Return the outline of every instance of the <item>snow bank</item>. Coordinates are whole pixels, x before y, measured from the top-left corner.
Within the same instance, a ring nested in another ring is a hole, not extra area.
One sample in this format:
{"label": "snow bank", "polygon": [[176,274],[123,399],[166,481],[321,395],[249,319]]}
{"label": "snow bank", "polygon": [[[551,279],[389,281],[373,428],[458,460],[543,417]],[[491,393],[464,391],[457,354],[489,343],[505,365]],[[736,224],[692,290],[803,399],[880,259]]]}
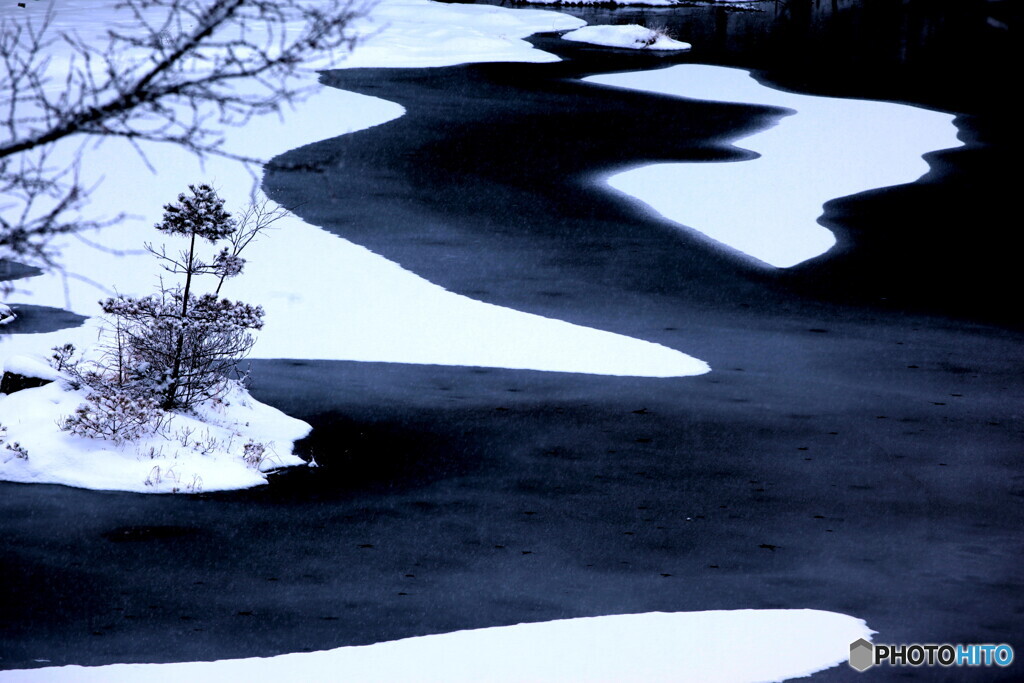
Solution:
{"label": "snow bank", "polygon": [[646,165],[607,177],[607,183],[617,190],[642,201],[669,220],[685,225],[724,245],[774,267],[788,268],[825,253],[835,244],[834,234],[816,222],[826,201],[868,190],[913,181],[930,170],[922,155],[932,151],[960,145],[952,115],[906,105],[875,101],[821,97],[784,92],[760,84],[745,70],[690,64],[661,70],[587,77],[586,82],[694,99],[772,106],[791,110],[777,125],[744,138],[743,146],[761,155],[757,159],[736,163],[666,163]]}
{"label": "snow bank", "polygon": [[[648,342],[483,303],[448,292],[366,249],[291,217],[274,225],[279,229],[248,247],[246,273],[228,283],[224,295],[263,305],[268,314],[252,356],[482,366],[615,375],[684,376],[708,372],[708,365],[676,350]],[[245,202],[256,179],[234,162],[212,157],[204,166],[178,148],[140,142],[155,170],[151,170],[125,140],[111,139],[86,149],[81,181],[88,187],[100,180],[88,208],[90,217],[112,217],[123,211],[131,218],[87,237],[113,251],[101,251],[71,237],[59,242],[72,282],[56,272],[17,282],[21,302],[68,308],[89,317],[100,314],[96,300],[117,290],[130,296],[150,293],[158,275],[152,258],[141,250],[144,240],[161,241],[151,226],[160,218],[163,206],[191,183],[209,181],[232,207]],[[358,28],[368,38],[341,66],[438,66],[470,61],[551,61],[553,56],[536,50],[520,38],[535,32],[572,29],[585,23],[575,18],[539,10],[514,10],[482,5],[445,5],[419,0],[384,0]],[[284,117],[257,116],[243,128],[226,130],[227,150],[265,159],[312,142],[385,123],[405,113],[398,104],[325,87]],[[74,29],[85,39],[117,23],[113,3],[100,6],[83,0],[68,0],[57,7],[56,29]],[[43,350],[69,341],[84,349],[96,336],[88,327],[44,335],[0,337],[0,356]],[[70,154],[79,140],[59,145],[51,162]],[[31,3],[24,12],[40,12],[42,3]],[[327,67],[332,62],[321,60],[309,66]],[[168,240],[169,252],[181,247]]]}
{"label": "snow bank", "polygon": [[692,46],[688,43],[678,41],[661,32],[634,24],[628,25],[596,25],[583,27],[562,35],[562,39],[597,45],[633,49],[662,50],[689,50]]}
{"label": "snow bank", "polygon": [[[119,445],[106,440],[81,437],[59,430],[57,425],[85,401],[88,389],[71,389],[66,378],[50,368],[50,376],[58,381],[39,387],[0,396],[0,444],[0,480],[25,483],[60,484],[90,489],[132,491],[142,493],[192,492],[241,489],[266,483],[266,471],[306,463],[292,453],[293,442],[308,434],[310,426],[256,400],[236,385],[221,400],[200,405],[193,416],[175,413],[159,432]],[[263,448],[261,462],[248,465],[242,458],[247,442]],[[42,360],[20,358],[7,365],[10,371],[33,370]],[[23,452],[6,447],[17,443]]]}
{"label": "snow bank", "polygon": [[862,620],[836,613],[814,610],[741,610],[680,613],[652,613],[583,618],[457,632],[326,651],[237,660],[168,664],[121,664],[89,668],[72,666],[0,672],[0,682],[66,681],[115,683],[188,681],[195,683],[250,680],[324,682],[341,680],[422,683],[431,682],[580,682],[584,681],[737,683],[780,680],[804,676],[848,661],[849,643],[873,633]]}

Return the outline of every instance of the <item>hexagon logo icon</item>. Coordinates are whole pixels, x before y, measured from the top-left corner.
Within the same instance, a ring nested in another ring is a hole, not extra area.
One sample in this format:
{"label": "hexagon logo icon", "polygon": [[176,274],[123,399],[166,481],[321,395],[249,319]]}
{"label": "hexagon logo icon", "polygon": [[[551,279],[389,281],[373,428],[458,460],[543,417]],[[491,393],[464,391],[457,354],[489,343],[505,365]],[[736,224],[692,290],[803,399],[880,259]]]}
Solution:
{"label": "hexagon logo icon", "polygon": [[863,638],[861,638],[850,644],[849,665],[860,673],[874,665],[873,656],[874,647],[872,643]]}

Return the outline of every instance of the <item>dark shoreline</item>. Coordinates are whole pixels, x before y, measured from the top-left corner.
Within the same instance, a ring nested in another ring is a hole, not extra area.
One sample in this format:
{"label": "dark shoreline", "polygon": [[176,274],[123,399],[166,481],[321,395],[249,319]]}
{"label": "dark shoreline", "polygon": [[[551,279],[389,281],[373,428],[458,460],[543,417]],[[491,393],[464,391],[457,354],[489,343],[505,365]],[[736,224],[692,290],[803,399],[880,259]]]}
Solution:
{"label": "dark shoreline", "polygon": [[[982,238],[1009,202],[1008,146],[1000,118],[968,111],[976,145],[932,157],[933,171],[923,182],[834,201],[826,209],[854,248],[785,274],[750,269],[702,249],[575,179],[618,156],[724,158],[733,154],[722,142],[773,114],[753,107],[686,105],[659,98],[610,96],[565,80],[590,69],[631,69],[646,60],[579,53],[588,65],[486,65],[424,70],[366,70],[325,76],[405,104],[410,113],[386,126],[307,147],[286,156],[334,163],[339,172],[316,177],[305,216],[458,291],[489,301],[657,341],[710,362],[712,374],[663,380],[472,368],[313,361],[254,361],[254,395],[316,426],[301,448],[322,466],[281,475],[268,487],[245,492],[176,497],[91,492],[61,487],[0,484],[4,539],[0,668],[137,661],[181,661],[269,655],[524,621],[629,612],[782,607],[828,609],[862,618],[888,642],[1024,642],[1024,492],[1021,488],[1022,401],[1021,341],[1009,249],[954,269],[978,247],[952,242],[969,214]],[[872,670],[881,680],[1015,680],[1020,663],[1008,670]],[[669,128],[684,113],[694,122],[674,139],[644,138],[641,126]],[[269,176],[281,196],[294,198],[311,177]],[[578,113],[587,144],[558,139]],[[842,665],[813,680],[856,681],[860,675]],[[603,141],[612,130],[634,135],[628,150]],[[629,129],[629,113],[640,108],[646,117]],[[486,144],[506,164],[487,165]],[[523,156],[523,165],[507,163],[509,149]],[[569,101],[577,111],[544,109]]]}

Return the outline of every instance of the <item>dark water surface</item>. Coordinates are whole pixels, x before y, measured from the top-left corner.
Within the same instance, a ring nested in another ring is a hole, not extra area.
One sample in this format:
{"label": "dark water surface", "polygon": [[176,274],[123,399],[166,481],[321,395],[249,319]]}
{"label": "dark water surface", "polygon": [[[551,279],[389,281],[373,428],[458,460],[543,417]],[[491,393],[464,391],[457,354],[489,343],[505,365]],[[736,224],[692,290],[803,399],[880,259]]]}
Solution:
{"label": "dark water surface", "polygon": [[[1015,253],[1002,247],[1015,203],[1007,56],[1016,43],[987,19],[1018,26],[1006,2],[764,3],[762,12],[699,8],[581,13],[590,21],[665,23],[696,49],[685,55],[658,58],[535,38],[565,62],[330,72],[324,83],[400,102],[409,113],[383,126],[304,147],[277,160],[319,170],[268,172],[266,191],[311,222],[366,246],[441,285],[479,299],[656,341],[707,360],[715,371],[693,379],[616,378],[494,369],[312,361],[254,362],[254,394],[316,426],[300,449],[322,463],[255,491],[174,497],[92,492],[52,486],[0,485],[2,553],[0,666],[186,660],[269,655],[516,622],[628,612],[783,607],[828,609],[864,618],[882,642],[1007,642],[1024,648],[1024,475],[1020,463],[1024,386]],[[841,242],[834,252],[787,272],[759,268],[717,252],[593,186],[594,174],[639,161],[744,159],[728,142],[778,117],[773,109],[686,101],[585,86],[578,77],[689,61],[753,67],[761,80],[804,92],[898,99],[956,112],[966,148],[931,155],[932,172],[921,182],[829,202],[826,218]],[[1009,671],[870,671],[876,679],[1019,680],[1019,664]],[[821,680],[860,680],[845,666],[815,676]]]}

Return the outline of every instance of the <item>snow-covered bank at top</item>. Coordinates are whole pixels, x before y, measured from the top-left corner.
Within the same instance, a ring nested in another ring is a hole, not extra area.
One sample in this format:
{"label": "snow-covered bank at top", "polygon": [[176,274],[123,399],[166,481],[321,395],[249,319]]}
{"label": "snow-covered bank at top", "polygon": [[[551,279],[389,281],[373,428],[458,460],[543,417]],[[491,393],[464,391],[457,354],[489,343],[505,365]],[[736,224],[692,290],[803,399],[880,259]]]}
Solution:
{"label": "snow-covered bank at top", "polygon": [[692,46],[688,43],[676,40],[662,32],[634,24],[627,25],[598,25],[586,26],[564,34],[562,39],[602,46],[625,48],[629,49],[662,50],[670,51],[677,50],[689,50]]}
{"label": "snow-covered bank at top", "polygon": [[475,62],[554,62],[560,60],[555,55],[535,49],[524,38],[535,33],[560,31],[584,26],[586,21],[563,14],[539,9],[508,9],[490,5],[446,4],[424,0],[382,0],[373,6],[369,19],[359,29],[367,38],[342,62],[333,65],[342,68],[373,67],[436,67]]}
{"label": "snow-covered bank at top", "polygon": [[815,610],[740,610],[679,613],[649,613],[571,619],[455,632],[318,652],[249,659],[165,664],[122,664],[94,667],[73,666],[0,671],[0,682],[155,683],[243,681],[368,682],[449,683],[593,682],[642,683],[697,681],[704,683],[750,683],[802,677],[847,661],[850,643],[873,633],[862,620],[842,614]]}
{"label": "snow-covered bank at top", "polygon": [[[227,286],[224,295],[263,305],[268,314],[252,356],[264,358],[303,358],[503,367],[519,369],[659,377],[695,375],[709,370],[703,362],[661,345],[491,305],[448,292],[364,248],[291,217],[276,224],[277,230],[248,247],[246,272]],[[87,237],[112,251],[103,251],[72,238],[62,240],[62,259],[73,279],[52,273],[16,282],[19,291],[6,302],[66,307],[85,315],[98,315],[97,300],[116,289],[125,294],[147,294],[158,277],[153,260],[141,250],[164,206],[190,183],[209,181],[232,207],[245,202],[257,180],[236,162],[211,157],[203,167],[190,155],[172,146],[141,143],[156,171],[151,171],[126,140],[113,139],[86,150],[82,171],[84,186],[99,182],[88,208],[91,217],[109,217],[125,212],[132,218]],[[420,0],[383,0],[359,26],[367,38],[348,59],[334,66],[437,66],[473,61],[551,61],[557,58],[533,48],[521,38],[536,32],[572,29],[584,24],[580,19],[541,10],[512,10],[486,5],[447,5]],[[227,150],[267,159],[296,147],[384,123],[404,114],[399,104],[324,87],[283,117],[257,116],[243,128],[225,130]],[[117,23],[114,5],[68,0],[57,5],[57,28],[73,28],[85,39]],[[95,336],[89,327],[42,335],[8,335],[0,338],[0,359],[13,353],[46,353],[50,347],[70,341],[83,348]],[[64,144],[56,154],[70,154],[72,144]],[[313,61],[310,67],[328,67],[327,61]],[[42,12],[36,2],[24,11]]]}
{"label": "snow-covered bank at top", "polygon": [[583,79],[591,83],[701,100],[772,106],[792,110],[777,125],[744,138],[741,146],[762,155],[757,159],[731,163],[662,163],[643,166],[609,176],[606,181],[615,189],[644,202],[665,217],[771,266],[787,268],[826,253],[835,243],[835,236],[817,222],[824,202],[876,188],[912,182],[930,170],[923,154],[960,145],[952,115],[896,103],[803,95],[781,91],[758,83],[746,70],[691,64],[653,71],[594,76]]}

